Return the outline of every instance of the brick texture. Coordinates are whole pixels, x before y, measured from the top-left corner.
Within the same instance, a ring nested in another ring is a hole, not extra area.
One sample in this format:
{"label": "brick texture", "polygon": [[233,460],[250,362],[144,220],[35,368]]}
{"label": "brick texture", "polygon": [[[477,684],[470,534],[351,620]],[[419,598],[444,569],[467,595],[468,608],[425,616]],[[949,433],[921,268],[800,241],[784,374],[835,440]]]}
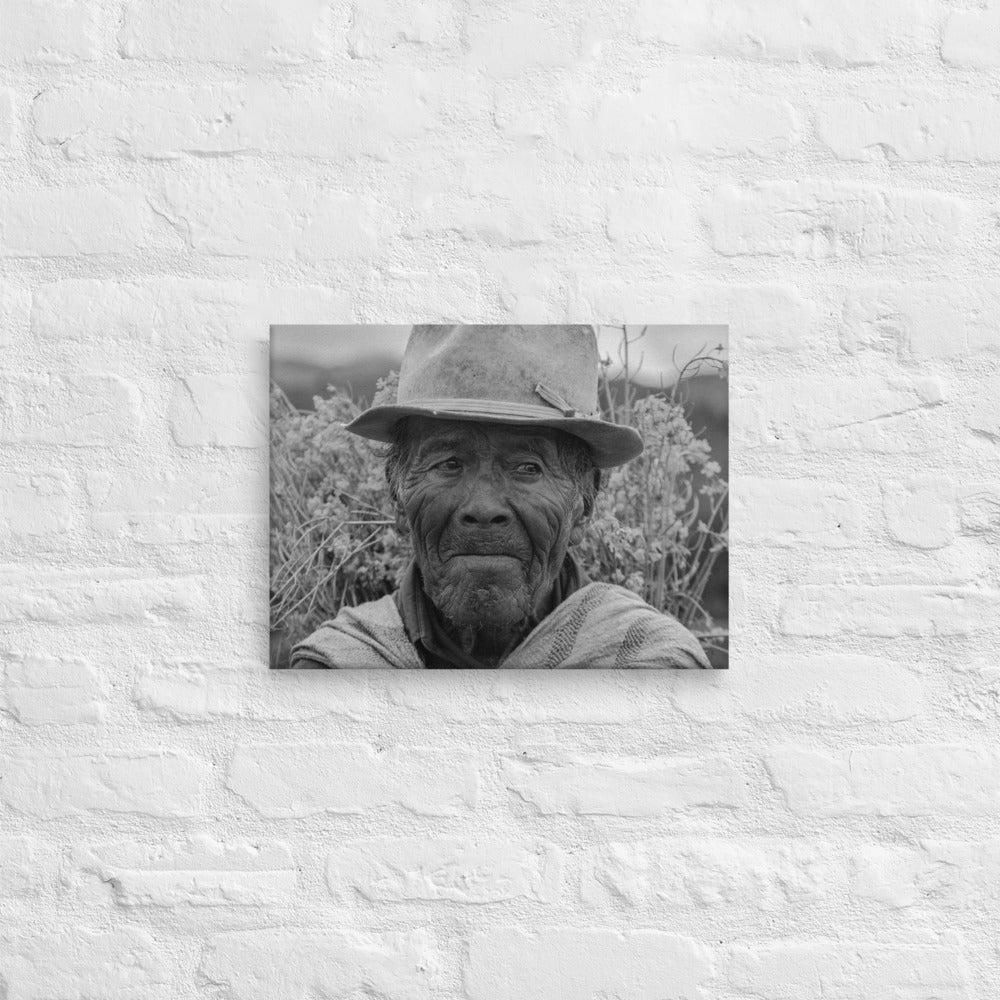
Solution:
{"label": "brick texture", "polygon": [[[0,41],[0,990],[3,1000],[808,1000],[989,1000],[1000,995],[998,803],[1000,799],[1000,279],[1000,3],[995,0],[475,0],[226,0],[4,0]],[[267,670],[267,345],[269,324],[456,321],[723,324],[730,325],[731,669],[727,672],[429,672],[388,676]]]}

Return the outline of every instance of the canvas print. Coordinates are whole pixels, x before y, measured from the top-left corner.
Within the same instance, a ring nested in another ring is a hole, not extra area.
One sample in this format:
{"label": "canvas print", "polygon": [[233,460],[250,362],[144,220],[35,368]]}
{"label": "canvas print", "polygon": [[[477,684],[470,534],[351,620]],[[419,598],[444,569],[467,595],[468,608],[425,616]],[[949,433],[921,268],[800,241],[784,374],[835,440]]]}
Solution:
{"label": "canvas print", "polygon": [[632,669],[728,667],[728,334],[726,326],[578,325],[273,326],[271,330],[270,467],[270,587],[271,667],[283,669]]}

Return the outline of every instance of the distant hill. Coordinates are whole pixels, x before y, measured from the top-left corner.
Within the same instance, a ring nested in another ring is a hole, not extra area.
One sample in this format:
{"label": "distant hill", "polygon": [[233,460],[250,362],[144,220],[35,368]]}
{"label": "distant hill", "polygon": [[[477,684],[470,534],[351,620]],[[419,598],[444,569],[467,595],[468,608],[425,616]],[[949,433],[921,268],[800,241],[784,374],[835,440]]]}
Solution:
{"label": "distant hill", "polygon": [[327,368],[291,360],[273,360],[271,367],[271,379],[282,388],[294,406],[301,410],[313,410],[313,397],[325,395],[331,385],[349,392],[352,398],[362,404],[367,404],[374,397],[377,379],[382,378],[398,365],[398,360],[391,356],[375,356],[350,365]]}

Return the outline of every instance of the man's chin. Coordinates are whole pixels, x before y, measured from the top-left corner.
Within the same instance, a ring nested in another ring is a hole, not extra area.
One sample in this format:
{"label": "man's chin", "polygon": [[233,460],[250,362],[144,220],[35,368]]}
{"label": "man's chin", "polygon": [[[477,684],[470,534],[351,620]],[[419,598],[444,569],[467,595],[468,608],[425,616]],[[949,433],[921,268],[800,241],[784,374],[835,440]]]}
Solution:
{"label": "man's chin", "polygon": [[450,562],[446,585],[431,597],[433,602],[443,617],[456,627],[504,631],[519,626],[530,614],[531,601],[520,560],[505,556],[454,557]]}

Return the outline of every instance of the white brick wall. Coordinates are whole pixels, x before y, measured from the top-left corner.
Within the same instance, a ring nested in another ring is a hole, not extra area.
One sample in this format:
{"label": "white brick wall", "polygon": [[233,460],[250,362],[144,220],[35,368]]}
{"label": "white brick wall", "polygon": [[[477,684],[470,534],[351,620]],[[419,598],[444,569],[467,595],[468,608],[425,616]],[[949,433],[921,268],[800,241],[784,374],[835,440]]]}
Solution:
{"label": "white brick wall", "polygon": [[[999,995],[1000,736],[1000,140],[1000,4],[967,0],[697,0],[334,2],[327,0],[4,0],[0,48],[0,992],[8,1000],[301,1000],[377,996],[386,1000],[809,1000],[991,1000]],[[286,676],[266,672],[265,340],[269,323],[442,319],[728,322],[732,325],[733,667],[729,674],[609,676]]]}

